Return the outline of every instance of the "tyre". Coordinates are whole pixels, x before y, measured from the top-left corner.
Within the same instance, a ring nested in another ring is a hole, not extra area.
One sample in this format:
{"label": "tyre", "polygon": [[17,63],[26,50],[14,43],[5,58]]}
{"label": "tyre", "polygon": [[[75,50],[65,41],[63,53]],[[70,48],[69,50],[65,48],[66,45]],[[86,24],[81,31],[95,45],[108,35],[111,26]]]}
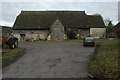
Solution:
{"label": "tyre", "polygon": [[14,49],[16,47],[15,44],[11,44],[10,47],[12,49]]}
{"label": "tyre", "polygon": [[15,47],[18,47],[18,41],[15,42]]}

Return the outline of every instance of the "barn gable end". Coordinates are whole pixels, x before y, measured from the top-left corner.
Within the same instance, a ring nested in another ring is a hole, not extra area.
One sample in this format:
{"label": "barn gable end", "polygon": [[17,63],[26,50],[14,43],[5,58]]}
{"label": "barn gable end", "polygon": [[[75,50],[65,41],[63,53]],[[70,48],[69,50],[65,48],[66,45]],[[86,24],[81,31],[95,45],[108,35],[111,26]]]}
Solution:
{"label": "barn gable end", "polygon": [[64,40],[64,27],[62,23],[61,23],[59,19],[55,19],[57,20],[52,24],[51,29],[51,39],[54,40]]}

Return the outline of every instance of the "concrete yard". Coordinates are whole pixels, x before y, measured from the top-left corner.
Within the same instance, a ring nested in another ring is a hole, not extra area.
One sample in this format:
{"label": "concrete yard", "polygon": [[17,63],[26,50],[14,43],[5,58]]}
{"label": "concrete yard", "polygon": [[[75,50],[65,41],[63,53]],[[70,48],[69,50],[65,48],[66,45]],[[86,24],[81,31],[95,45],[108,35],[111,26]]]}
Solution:
{"label": "concrete yard", "polygon": [[14,63],[9,66],[4,68],[3,71],[3,78],[86,78],[87,76],[88,71],[87,70],[88,64],[90,60],[89,59],[90,56],[93,55],[95,47],[86,47],[82,46],[82,43],[78,42],[74,42],[57,41],[53,42],[37,43],[32,43],[20,44],[20,47],[26,48],[26,53],[18,60]]}

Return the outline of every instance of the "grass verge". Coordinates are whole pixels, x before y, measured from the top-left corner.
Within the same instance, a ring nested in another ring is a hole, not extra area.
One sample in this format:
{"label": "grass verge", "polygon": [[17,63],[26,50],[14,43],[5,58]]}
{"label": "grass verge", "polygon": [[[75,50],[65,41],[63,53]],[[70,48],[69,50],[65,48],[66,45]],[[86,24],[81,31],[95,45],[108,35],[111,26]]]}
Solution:
{"label": "grass verge", "polygon": [[118,45],[118,41],[120,41],[120,40],[116,39],[113,39],[115,40],[105,42],[101,42],[97,44],[97,46],[94,60],[90,63],[89,68],[88,70],[90,74],[97,78],[118,78],[119,76],[120,70],[118,66],[119,57],[118,59],[119,56],[120,58],[119,52],[118,54],[119,50],[118,52],[119,48]]}
{"label": "grass verge", "polygon": [[26,49],[20,48],[17,48],[13,49],[3,49],[2,54],[2,66],[3,68],[7,66],[18,59],[19,58],[24,54],[24,50]]}

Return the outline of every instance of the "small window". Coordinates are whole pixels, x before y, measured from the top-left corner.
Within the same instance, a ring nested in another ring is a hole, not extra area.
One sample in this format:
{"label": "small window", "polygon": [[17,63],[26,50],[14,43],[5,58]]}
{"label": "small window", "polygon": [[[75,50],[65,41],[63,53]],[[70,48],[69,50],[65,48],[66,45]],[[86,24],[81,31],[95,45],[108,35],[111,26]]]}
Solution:
{"label": "small window", "polygon": [[25,34],[20,34],[20,36],[25,36]]}

